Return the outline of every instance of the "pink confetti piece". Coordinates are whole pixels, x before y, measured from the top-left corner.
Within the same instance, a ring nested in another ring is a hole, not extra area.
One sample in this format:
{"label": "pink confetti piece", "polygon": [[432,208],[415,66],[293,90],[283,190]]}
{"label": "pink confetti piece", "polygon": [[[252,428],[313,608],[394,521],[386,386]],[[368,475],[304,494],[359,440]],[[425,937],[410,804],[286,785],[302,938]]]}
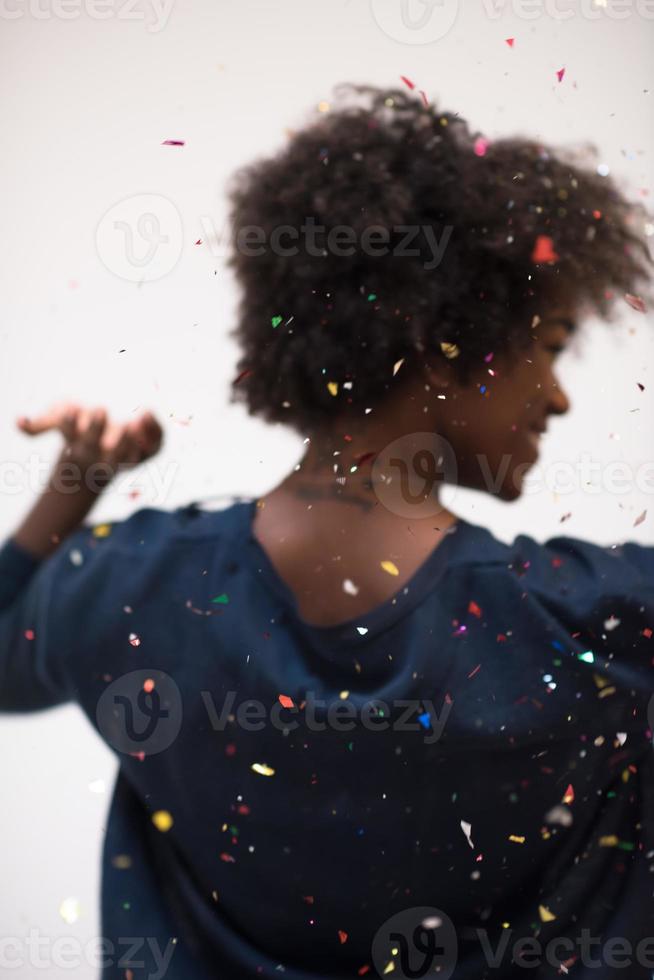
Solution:
{"label": "pink confetti piece", "polygon": [[638,517],[636,519],[633,526],[637,526],[642,523],[645,519],[647,514],[647,509],[645,509],[642,514]]}
{"label": "pink confetti piece", "polygon": [[483,137],[479,137],[475,140],[474,147],[474,153],[478,156],[484,156],[489,145],[491,142]]}
{"label": "pink confetti piece", "polygon": [[561,82],[564,76],[566,68],[562,68],[556,72],[559,83]]}
{"label": "pink confetti piece", "polygon": [[639,312],[646,313],[646,307],[644,302],[641,297],[631,294],[627,293],[624,297],[626,302],[634,309]]}
{"label": "pink confetti piece", "polygon": [[404,76],[400,76],[401,80],[412,90],[416,88],[415,83],[414,83],[406,77]]}
{"label": "pink confetti piece", "polygon": [[164,140],[161,145],[176,146],[184,146],[186,141],[181,140]]}
{"label": "pink confetti piece", "polygon": [[505,43],[510,47],[512,48],[514,46],[515,38],[507,38],[506,40],[505,38]]}

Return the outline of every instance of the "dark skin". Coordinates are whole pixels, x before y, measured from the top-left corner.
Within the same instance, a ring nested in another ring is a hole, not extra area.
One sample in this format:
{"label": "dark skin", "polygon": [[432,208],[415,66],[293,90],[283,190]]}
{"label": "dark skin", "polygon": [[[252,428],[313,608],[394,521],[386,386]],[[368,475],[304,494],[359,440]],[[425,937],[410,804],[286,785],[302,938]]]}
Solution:
{"label": "dark skin", "polygon": [[[538,458],[539,429],[545,429],[549,416],[567,413],[570,404],[555,375],[556,360],[575,329],[577,312],[573,304],[558,300],[531,321],[529,347],[509,355],[497,356],[472,374],[465,386],[457,382],[452,361],[434,357],[397,383],[388,399],[356,424],[350,421],[313,435],[301,463],[279,485],[261,498],[254,525],[255,535],[296,597],[300,615],[312,625],[331,625],[361,616],[399,592],[459,518],[438,501],[442,480],[429,490],[430,509],[426,517],[389,506],[376,484],[372,458],[356,465],[367,453],[380,453],[389,443],[415,432],[437,433],[451,446],[457,467],[456,485],[488,492],[510,502],[521,495],[524,478]],[[416,467],[412,449],[407,450],[407,468]],[[355,584],[357,594],[343,588],[346,579]],[[399,574],[383,569],[381,562],[391,562]],[[480,385],[487,385],[487,395],[480,394]]]}

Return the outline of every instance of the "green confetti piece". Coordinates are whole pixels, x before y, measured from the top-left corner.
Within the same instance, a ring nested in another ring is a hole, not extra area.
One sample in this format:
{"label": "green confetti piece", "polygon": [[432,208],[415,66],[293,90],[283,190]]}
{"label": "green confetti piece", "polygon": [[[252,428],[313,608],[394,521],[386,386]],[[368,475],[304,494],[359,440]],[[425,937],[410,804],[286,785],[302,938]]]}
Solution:
{"label": "green confetti piece", "polygon": [[367,298],[367,299],[369,302],[374,301],[377,297],[377,295],[373,293],[370,293]]}
{"label": "green confetti piece", "polygon": [[271,318],[272,327],[275,328],[281,323],[283,319],[282,316],[276,315]]}
{"label": "green confetti piece", "polygon": [[210,601],[213,603],[227,604],[229,601],[228,595],[224,593],[214,598]]}
{"label": "green confetti piece", "polygon": [[581,654],[578,654],[578,659],[584,662],[589,663],[594,663],[594,655],[592,651],[587,651]]}

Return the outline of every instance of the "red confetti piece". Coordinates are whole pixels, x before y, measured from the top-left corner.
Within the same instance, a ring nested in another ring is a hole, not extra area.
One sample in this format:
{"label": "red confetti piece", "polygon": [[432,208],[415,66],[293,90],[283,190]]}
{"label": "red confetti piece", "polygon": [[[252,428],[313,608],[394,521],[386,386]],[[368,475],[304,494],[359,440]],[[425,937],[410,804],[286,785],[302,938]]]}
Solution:
{"label": "red confetti piece", "polygon": [[303,896],[303,900],[307,902],[308,904],[313,905],[314,901],[314,896]]}
{"label": "red confetti piece", "polygon": [[347,941],[348,937],[348,933],[342,930],[338,930],[338,934],[341,944],[343,944]]}
{"label": "red confetti piece", "polygon": [[30,641],[34,639],[35,635],[34,631],[32,629],[28,629],[24,631],[24,635],[26,639],[30,640]]}
{"label": "red confetti piece", "polygon": [[624,297],[627,303],[634,309],[639,312],[646,313],[646,307],[644,302],[641,297],[626,293]]}
{"label": "red confetti piece", "polygon": [[154,680],[148,677],[143,684],[143,688],[146,693],[151,693],[155,686]]}
{"label": "red confetti piece", "polygon": [[563,559],[559,558],[552,558],[551,563],[554,568],[558,568],[560,567],[564,564]]}
{"label": "red confetti piece", "polygon": [[474,615],[479,619],[482,615],[482,611],[478,604],[471,599],[468,606],[468,611]]}
{"label": "red confetti piece", "polygon": [[370,968],[371,967],[367,964],[363,966],[357,971],[359,976],[362,976],[369,972]]}
{"label": "red confetti piece", "polygon": [[235,858],[231,855],[227,853],[221,853],[220,855],[220,859],[225,862],[228,863],[235,863]]}
{"label": "red confetti piece", "polygon": [[202,240],[200,239],[198,239],[195,243],[195,245],[200,245],[202,244]]}
{"label": "red confetti piece", "polygon": [[574,790],[572,784],[569,784],[562,799],[562,803],[567,804],[574,802],[575,795],[574,794]]}
{"label": "red confetti piece", "polygon": [[644,628],[642,631],[642,635],[649,639],[650,638],[652,637],[653,633],[652,629],[648,628]]}
{"label": "red confetti piece", "polygon": [[537,236],[531,257],[531,261],[535,263],[556,262],[559,258],[558,254],[554,251],[552,239],[548,236],[544,235]]}
{"label": "red confetti piece", "polygon": [[601,211],[597,210],[593,210],[593,216],[596,220],[600,219],[602,215]]}
{"label": "red confetti piece", "polygon": [[165,140],[161,145],[179,146],[183,146],[185,145],[185,141],[181,140]]}
{"label": "red confetti piece", "polygon": [[515,38],[507,38],[509,39],[505,39],[505,42],[508,46],[512,48],[514,45]]}
{"label": "red confetti piece", "polygon": [[480,670],[481,664],[478,664],[468,675],[468,679],[470,679]]}
{"label": "red confetti piece", "polygon": [[559,82],[561,82],[564,76],[565,72],[565,68],[556,71],[557,77]]}
{"label": "red confetti piece", "polygon": [[291,708],[295,707],[293,700],[289,697],[285,695],[279,694],[278,699],[282,706],[286,708]]}
{"label": "red confetti piece", "polygon": [[499,633],[496,638],[496,642],[505,642],[507,641],[507,637],[505,634]]}
{"label": "red confetti piece", "polygon": [[411,90],[415,89],[415,84],[405,76],[400,76],[401,79]]}
{"label": "red confetti piece", "polygon": [[242,804],[237,807],[237,813],[240,815],[249,815],[251,811],[249,805]]}

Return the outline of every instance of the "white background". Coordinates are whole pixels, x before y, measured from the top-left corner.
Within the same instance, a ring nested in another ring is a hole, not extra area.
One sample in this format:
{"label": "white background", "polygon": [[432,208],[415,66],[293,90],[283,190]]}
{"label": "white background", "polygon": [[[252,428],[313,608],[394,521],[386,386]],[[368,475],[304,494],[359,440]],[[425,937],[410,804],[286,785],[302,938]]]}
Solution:
{"label": "white background", "polygon": [[[267,427],[226,402],[237,350],[226,334],[233,325],[237,293],[222,257],[195,243],[212,223],[219,232],[225,219],[224,182],[236,166],[282,146],[289,130],[311,120],[336,83],[346,80],[396,86],[406,74],[442,108],[457,111],[489,138],[521,132],[555,144],[591,141],[629,195],[651,201],[654,5],[595,6],[559,0],[558,6],[445,2],[434,16],[455,20],[443,36],[418,44],[419,29],[400,39],[379,26],[398,19],[399,0],[177,0],[159,20],[148,2],[131,10],[109,0],[101,20],[83,0],[58,7],[47,0],[0,0],[0,134],[2,350],[0,396],[4,418],[0,531],[8,536],[39,493],[39,484],[26,475],[30,455],[51,464],[60,444],[55,433],[31,440],[16,430],[14,420],[64,398],[105,407],[123,421],[149,407],[165,425],[166,441],[159,458],[110,490],[93,511],[94,520],[119,519],[141,506],[170,507],[219,494],[257,495],[274,485],[300,458],[301,438],[282,428]],[[74,705],[38,714],[0,718],[2,801],[0,812],[0,936],[24,937],[31,927],[48,936],[74,936],[83,944],[100,932],[98,900],[101,836],[117,762]],[[589,321],[583,339],[561,362],[561,376],[574,405],[567,418],[552,420],[542,448],[541,472],[586,450],[595,461],[627,460],[634,471],[653,457],[654,338],[651,318],[620,302],[620,318],[612,326]],[[457,493],[456,510],[506,541],[524,531],[541,540],[560,533],[606,543],[627,539],[654,545],[654,508],[651,490],[591,494],[583,486],[565,494],[543,486],[510,506],[472,492]],[[156,281],[128,282],[106,266],[95,232],[108,209],[133,195],[159,195],[173,203],[181,219],[180,257],[169,273]],[[93,978],[96,971],[82,961],[78,969],[22,967],[7,974],[16,977]],[[58,915],[62,899],[77,897],[82,914],[72,926]],[[102,778],[107,792],[94,794],[88,785]],[[165,139],[185,139],[185,147],[162,146]],[[413,18],[422,14],[420,0],[410,0]],[[167,489],[158,492],[151,466]]]}

